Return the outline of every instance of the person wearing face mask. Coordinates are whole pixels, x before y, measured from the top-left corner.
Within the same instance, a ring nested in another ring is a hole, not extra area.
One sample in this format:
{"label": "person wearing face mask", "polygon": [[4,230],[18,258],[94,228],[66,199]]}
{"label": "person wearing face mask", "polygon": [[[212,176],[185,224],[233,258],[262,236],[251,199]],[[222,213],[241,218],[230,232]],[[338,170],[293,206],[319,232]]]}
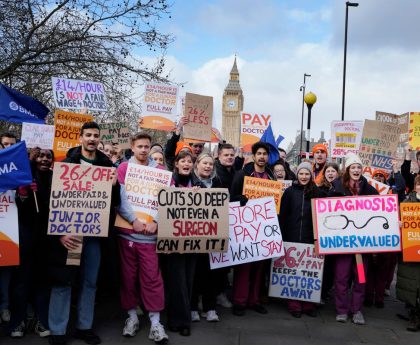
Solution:
{"label": "person wearing face mask", "polygon": [[[167,307],[168,329],[173,332],[178,332],[183,336],[190,336],[191,332],[191,300],[197,254],[185,254],[173,253],[164,257],[164,270],[165,286],[167,302]],[[206,188],[205,184],[198,180],[195,180],[193,176],[193,155],[189,146],[184,148],[179,145],[174,162],[174,170],[171,183],[171,187],[184,188]]]}
{"label": "person wearing face mask", "polygon": [[[336,322],[347,322],[349,313],[352,313],[352,322],[359,325],[365,324],[365,320],[362,313],[362,309],[365,293],[366,284],[359,282],[355,258],[355,254],[340,254],[335,256],[335,292],[336,318]],[[337,179],[332,182],[332,188],[328,195],[333,197],[340,196],[379,195],[377,190],[368,183],[366,179],[362,174],[363,169],[361,160],[357,155],[350,153],[345,157],[345,170],[341,179]],[[363,264],[366,276],[368,265],[368,255],[363,254]],[[349,286],[352,286],[351,303],[349,303]]]}
{"label": "person wearing face mask", "polygon": [[[34,149],[30,151],[36,151],[31,162],[32,173],[34,180],[31,186],[18,187],[16,203],[18,207],[20,265],[13,270],[13,283],[11,301],[11,319],[9,325],[9,333],[12,338],[22,338],[26,330],[25,323],[27,307],[33,295],[32,302],[38,319],[34,331],[43,338],[50,335],[48,324],[48,310],[50,290],[47,275],[48,259],[46,255],[50,238],[47,234],[49,211],[49,206],[52,178],[52,167],[54,155],[52,150],[40,149]],[[37,213],[37,204],[39,209]]]}
{"label": "person wearing face mask", "polygon": [[166,167],[166,164],[164,156],[162,147],[155,145],[150,149],[149,156],[151,158],[158,164],[162,165],[162,166]]}
{"label": "person wearing face mask", "polygon": [[[314,244],[314,239],[312,222],[311,199],[324,197],[327,195],[317,187],[312,178],[312,168],[310,162],[302,162],[297,169],[297,179],[290,187],[286,189],[282,197],[279,219],[283,240],[287,242],[305,243]],[[312,317],[316,317],[316,307],[314,303],[294,300],[288,300],[288,309],[293,317],[300,318],[303,313]]]}
{"label": "person wearing face mask", "polygon": [[[193,322],[197,322],[200,321],[200,315],[198,311],[199,297],[201,294],[203,310],[202,316],[209,322],[219,322],[219,317],[215,311],[216,303],[216,297],[218,293],[219,280],[224,277],[220,277],[220,270],[210,270],[209,254],[197,254],[197,263],[195,272],[191,308],[192,306],[191,317]],[[214,160],[209,153],[202,153],[198,156],[194,165],[193,180],[201,182],[208,188],[222,188],[220,180],[216,174]]]}

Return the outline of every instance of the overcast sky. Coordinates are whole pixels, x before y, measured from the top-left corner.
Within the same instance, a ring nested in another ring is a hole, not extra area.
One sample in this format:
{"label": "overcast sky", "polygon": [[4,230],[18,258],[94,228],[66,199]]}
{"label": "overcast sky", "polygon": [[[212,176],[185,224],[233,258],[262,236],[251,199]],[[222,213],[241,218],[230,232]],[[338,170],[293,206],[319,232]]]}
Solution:
{"label": "overcast sky", "polygon": [[[303,82],[303,74],[307,73],[313,76],[307,80],[307,90],[315,93],[319,99],[312,109],[312,136],[318,139],[321,130],[325,130],[326,138],[330,137],[330,121],[341,119],[345,0],[241,0],[187,1],[175,0],[171,9],[172,18],[163,20],[157,27],[163,31],[172,33],[176,39],[167,51],[167,65],[173,80],[187,83],[182,91],[214,96],[214,112],[217,128],[221,126],[221,106],[223,90],[227,85],[235,51],[237,53],[241,84],[245,99],[244,111],[272,115],[274,132],[287,137],[282,145],[286,147],[300,129],[301,119],[302,93],[298,90]],[[417,24],[420,11],[420,0],[359,0],[359,7],[349,7],[349,20],[345,119],[351,120],[373,119],[376,110],[400,114],[407,111],[420,111],[420,41]]]}

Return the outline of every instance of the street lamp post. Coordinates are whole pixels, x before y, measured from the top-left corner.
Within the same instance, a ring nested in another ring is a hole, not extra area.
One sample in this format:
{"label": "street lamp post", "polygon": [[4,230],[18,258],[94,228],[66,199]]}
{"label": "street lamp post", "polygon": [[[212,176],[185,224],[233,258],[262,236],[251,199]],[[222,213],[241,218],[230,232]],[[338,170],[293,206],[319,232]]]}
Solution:
{"label": "street lamp post", "polygon": [[316,95],[311,92],[309,92],[304,98],[304,102],[305,102],[308,108],[308,113],[307,132],[307,139],[306,152],[309,152],[310,150],[310,132],[311,116],[311,112],[312,106],[316,103],[317,99]]}
{"label": "street lamp post", "polygon": [[299,159],[298,161],[300,164],[301,160],[301,155],[303,143],[303,130],[304,112],[304,101],[305,95],[306,81],[306,77],[311,77],[311,75],[304,73],[304,82],[302,86],[300,87],[300,91],[303,91],[302,100],[302,112],[301,123],[300,140],[300,144]]}
{"label": "street lamp post", "polygon": [[347,46],[347,42],[348,22],[348,8],[351,7],[356,7],[360,4],[358,3],[354,3],[347,1],[346,4],[345,26],[344,50],[344,55],[343,74],[343,78],[342,99],[342,113],[341,120],[344,121],[344,116],[345,96],[345,91],[346,71],[346,64]]}

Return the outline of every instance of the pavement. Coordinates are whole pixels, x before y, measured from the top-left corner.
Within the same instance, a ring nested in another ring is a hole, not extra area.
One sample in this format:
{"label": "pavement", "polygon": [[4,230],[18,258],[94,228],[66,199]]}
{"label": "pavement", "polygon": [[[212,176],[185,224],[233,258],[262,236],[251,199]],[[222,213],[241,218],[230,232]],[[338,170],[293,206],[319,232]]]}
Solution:
{"label": "pavement", "polygon": [[[386,298],[384,310],[374,307],[364,308],[364,315],[367,323],[362,326],[352,324],[349,320],[346,324],[335,322],[335,309],[332,301],[327,301],[325,305],[320,305],[318,309],[318,316],[314,318],[305,315],[298,319],[291,316],[287,311],[284,301],[277,299],[271,299],[266,307],[270,313],[263,315],[259,314],[252,310],[248,310],[244,317],[233,316],[231,310],[220,307],[218,311],[221,321],[217,323],[210,323],[203,319],[199,322],[193,323],[190,337],[184,337],[176,333],[168,332],[170,344],[183,345],[242,345],[261,344],[298,345],[337,344],[341,345],[368,344],[389,345],[393,344],[420,345],[420,332],[414,333],[406,330],[407,322],[398,317],[397,314],[407,315],[404,304],[391,296]],[[140,332],[133,338],[124,338],[121,334],[126,316],[120,309],[118,298],[102,298],[97,305],[96,310],[94,330],[102,337],[102,344],[154,344],[148,339],[149,323],[145,316],[140,317]],[[4,335],[0,336],[0,344],[26,344],[30,345],[47,344],[47,339],[43,339],[34,334],[27,334],[21,339],[13,339]],[[85,343],[69,337],[68,344],[80,345]],[[70,321],[70,332],[74,322]],[[390,293],[395,296],[395,292],[393,288]]]}

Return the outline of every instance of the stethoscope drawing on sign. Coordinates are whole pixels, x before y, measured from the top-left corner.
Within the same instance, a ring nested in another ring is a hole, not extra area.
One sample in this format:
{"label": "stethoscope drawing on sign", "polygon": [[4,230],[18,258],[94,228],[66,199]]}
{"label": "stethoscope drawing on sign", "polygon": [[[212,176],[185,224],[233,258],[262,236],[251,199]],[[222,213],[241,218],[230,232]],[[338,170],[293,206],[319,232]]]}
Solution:
{"label": "stethoscope drawing on sign", "polygon": [[361,229],[363,228],[374,219],[376,218],[380,218],[384,219],[383,227],[384,229],[388,229],[389,228],[389,224],[387,219],[383,216],[373,216],[368,219],[361,227],[357,226],[354,221],[349,219],[347,216],[343,215],[332,215],[324,218],[323,224],[327,229],[332,230],[342,230],[346,229],[349,225],[351,222],[356,229]]}

